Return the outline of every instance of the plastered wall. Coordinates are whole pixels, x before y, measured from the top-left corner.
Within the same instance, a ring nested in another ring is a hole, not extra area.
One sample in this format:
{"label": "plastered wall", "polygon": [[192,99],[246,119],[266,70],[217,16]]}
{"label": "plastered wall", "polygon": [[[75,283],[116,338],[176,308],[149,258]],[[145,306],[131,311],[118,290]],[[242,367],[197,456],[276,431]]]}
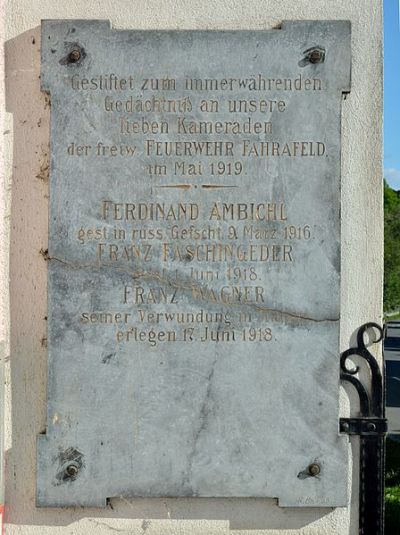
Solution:
{"label": "plastered wall", "polygon": [[[342,253],[341,346],[344,351],[354,340],[355,329],[367,321],[381,322],[383,233],[382,210],[381,129],[382,104],[381,0],[219,0],[198,2],[193,0],[69,0],[6,0],[4,25],[0,33],[5,51],[5,91],[0,91],[2,148],[0,242],[0,287],[1,341],[5,348],[6,381],[5,428],[6,534],[81,535],[118,533],[136,535],[267,535],[273,534],[340,535],[357,533],[358,451],[356,439],[349,446],[350,478],[348,482],[351,500],[348,508],[326,509],[309,508],[281,510],[272,499],[113,499],[108,509],[36,509],[35,501],[36,436],[45,429],[46,372],[46,266],[48,189],[49,128],[50,104],[48,97],[40,92],[40,20],[50,18],[109,18],[115,28],[150,29],[266,29],[279,25],[283,19],[349,19],[352,23],[352,91],[343,102],[342,170]],[[349,410],[348,395],[343,389],[341,411],[344,416]],[[65,381],[78,380],[69,376],[67,366]],[[357,399],[350,393],[353,410]]]}

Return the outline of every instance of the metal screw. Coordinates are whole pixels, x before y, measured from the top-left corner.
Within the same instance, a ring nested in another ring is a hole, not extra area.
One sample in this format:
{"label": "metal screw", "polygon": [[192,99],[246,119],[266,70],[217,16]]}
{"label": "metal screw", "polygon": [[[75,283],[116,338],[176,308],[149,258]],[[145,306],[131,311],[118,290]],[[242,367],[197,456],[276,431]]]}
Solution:
{"label": "metal screw", "polygon": [[376,430],[376,426],[375,424],[371,422],[372,423],[368,423],[367,425],[367,429],[370,431],[374,431]]}
{"label": "metal screw", "polygon": [[68,477],[75,477],[78,473],[79,469],[76,465],[72,464],[71,464],[66,467],[65,471]]}
{"label": "metal screw", "polygon": [[309,51],[308,58],[309,62],[314,64],[317,63],[321,62],[323,59],[323,55],[321,51],[322,50],[315,49],[310,52]]}
{"label": "metal screw", "polygon": [[316,463],[313,463],[309,465],[307,470],[310,475],[314,477],[320,474],[321,470],[321,469],[320,465]]}
{"label": "metal screw", "polygon": [[68,61],[71,63],[75,63],[78,62],[81,57],[81,53],[79,49],[74,49],[69,53],[68,57]]}
{"label": "metal screw", "polygon": [[342,424],[342,430],[344,431],[348,431],[349,429],[349,423],[345,422],[343,423]]}

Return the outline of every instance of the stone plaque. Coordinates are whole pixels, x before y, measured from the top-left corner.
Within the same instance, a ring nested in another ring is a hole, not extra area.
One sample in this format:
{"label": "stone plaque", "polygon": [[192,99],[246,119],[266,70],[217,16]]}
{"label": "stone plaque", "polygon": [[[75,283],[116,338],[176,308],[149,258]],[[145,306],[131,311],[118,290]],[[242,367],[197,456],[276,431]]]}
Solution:
{"label": "stone plaque", "polygon": [[51,153],[48,270],[48,373],[47,430],[38,440],[37,501],[39,506],[105,506],[107,498],[121,496],[276,497],[281,506],[344,506],[347,501],[347,439],[338,432],[339,361],[341,101],[350,84],[350,25],[347,21],[285,22],[281,28],[268,31],[116,31],[105,21],[59,20],[42,23],[42,89],[51,95]]}

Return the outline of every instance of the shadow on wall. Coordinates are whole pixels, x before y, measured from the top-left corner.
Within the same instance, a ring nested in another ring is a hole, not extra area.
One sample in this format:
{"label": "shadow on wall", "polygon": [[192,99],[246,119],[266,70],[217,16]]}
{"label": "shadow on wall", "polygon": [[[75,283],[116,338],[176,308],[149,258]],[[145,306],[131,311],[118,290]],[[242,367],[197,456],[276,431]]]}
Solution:
{"label": "shadow on wall", "polygon": [[[124,533],[144,533],[153,520],[208,521],[189,531],[200,533],[228,533],[230,529],[244,530],[285,528],[295,530],[309,525],[310,533],[314,532],[310,524],[325,516],[330,534],[336,532],[337,515],[330,509],[302,508],[290,509],[277,507],[275,499],[207,499],[191,498],[173,499],[113,498],[106,509],[64,508],[35,508],[36,462],[36,436],[46,430],[46,392],[47,356],[46,345],[47,315],[46,262],[49,185],[49,124],[51,103],[48,95],[40,92],[40,28],[37,27],[6,43],[6,108],[13,118],[13,149],[10,268],[11,322],[12,432],[12,448],[6,453],[6,522],[14,525],[64,526],[90,517],[89,524],[74,527],[74,533],[87,533],[94,524]],[[162,524],[162,531],[165,535],[169,530],[168,522]],[[53,533],[53,528],[44,528],[43,532]]]}

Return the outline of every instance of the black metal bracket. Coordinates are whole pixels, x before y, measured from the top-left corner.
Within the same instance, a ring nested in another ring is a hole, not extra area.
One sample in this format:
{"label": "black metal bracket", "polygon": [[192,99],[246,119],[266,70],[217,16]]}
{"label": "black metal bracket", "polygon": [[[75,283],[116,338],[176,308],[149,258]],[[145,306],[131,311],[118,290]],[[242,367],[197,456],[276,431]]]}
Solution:
{"label": "black metal bracket", "polygon": [[[347,434],[360,436],[360,475],[359,508],[359,535],[384,535],[384,480],[385,458],[385,437],[387,430],[387,421],[385,417],[385,387],[384,362],[382,358],[382,371],[375,358],[368,350],[364,339],[368,334],[372,343],[379,343],[383,338],[384,331],[378,324],[370,322],[363,325],[357,333],[357,347],[346,350],[341,356],[340,364],[341,368],[341,380],[351,383],[357,390],[360,400],[360,416],[353,418],[340,418],[340,431]],[[347,360],[355,356],[360,357],[366,361],[369,367],[371,375],[371,385],[369,391],[356,376],[359,370],[359,366],[347,367]]]}
{"label": "black metal bracket", "polygon": [[347,434],[351,435],[370,436],[385,435],[387,431],[387,423],[386,419],[380,418],[340,418],[340,431]]}

